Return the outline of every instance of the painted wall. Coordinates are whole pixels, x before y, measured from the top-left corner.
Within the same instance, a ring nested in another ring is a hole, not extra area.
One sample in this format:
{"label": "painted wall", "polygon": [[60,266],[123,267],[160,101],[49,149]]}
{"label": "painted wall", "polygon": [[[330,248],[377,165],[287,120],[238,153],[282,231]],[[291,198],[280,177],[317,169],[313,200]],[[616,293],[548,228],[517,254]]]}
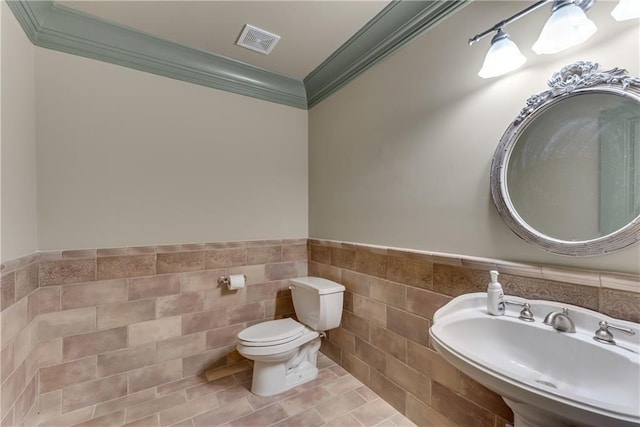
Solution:
{"label": "painted wall", "polygon": [[640,27],[637,22],[616,23],[609,14],[615,3],[599,1],[588,14],[600,28],[592,40],[567,52],[551,56],[535,56],[530,48],[548,16],[548,11],[539,10],[507,28],[529,61],[525,68],[502,78],[484,80],[476,76],[489,45],[488,39],[471,48],[467,44],[468,38],[523,8],[522,2],[475,2],[382,62],[309,111],[310,237],[512,260],[635,273],[640,272],[640,245],[610,255],[575,259],[554,255],[523,242],[501,221],[491,200],[489,182],[491,159],[502,135],[530,95],[546,90],[546,82],[552,73],[577,60],[599,61],[603,68],[625,67],[634,75],[640,74]]}
{"label": "painted wall", "polygon": [[1,37],[2,70],[1,83],[1,192],[2,196],[1,211],[1,261],[18,258],[33,252],[37,249],[37,207],[35,107],[34,64],[34,48],[5,2],[2,2]]}
{"label": "painted wall", "polygon": [[39,192],[38,211],[40,250],[72,249],[105,247],[307,237],[308,229],[307,116],[306,111],[194,85],[58,52],[36,48],[36,71]]}

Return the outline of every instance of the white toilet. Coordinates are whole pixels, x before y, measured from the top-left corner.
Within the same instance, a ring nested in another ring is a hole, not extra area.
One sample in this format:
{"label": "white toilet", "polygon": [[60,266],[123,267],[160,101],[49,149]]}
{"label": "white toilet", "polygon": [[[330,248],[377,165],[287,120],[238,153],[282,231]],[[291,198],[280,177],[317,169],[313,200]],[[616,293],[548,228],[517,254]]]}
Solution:
{"label": "white toilet", "polygon": [[289,318],[264,322],[245,329],[237,335],[239,342],[236,349],[242,356],[254,361],[252,391],[255,395],[266,396],[278,394],[296,386],[316,378],[318,374],[316,364],[321,332],[338,327],[341,319],[345,286],[326,279],[315,277],[290,278],[290,286],[295,312],[301,323]]}

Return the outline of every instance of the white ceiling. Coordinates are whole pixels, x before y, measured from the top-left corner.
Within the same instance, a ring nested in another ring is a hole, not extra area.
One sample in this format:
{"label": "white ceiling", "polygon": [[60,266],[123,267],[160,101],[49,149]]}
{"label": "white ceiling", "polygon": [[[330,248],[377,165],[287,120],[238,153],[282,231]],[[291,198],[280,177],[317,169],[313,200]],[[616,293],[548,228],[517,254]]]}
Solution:
{"label": "white ceiling", "polygon": [[[321,1],[302,0],[298,1],[205,1],[139,1],[110,0],[106,1],[58,1],[62,5],[160,37],[192,47],[205,50],[296,78],[302,79],[320,64],[389,3],[389,0]],[[236,41],[246,23],[279,35],[281,39],[269,56],[237,46]]]}

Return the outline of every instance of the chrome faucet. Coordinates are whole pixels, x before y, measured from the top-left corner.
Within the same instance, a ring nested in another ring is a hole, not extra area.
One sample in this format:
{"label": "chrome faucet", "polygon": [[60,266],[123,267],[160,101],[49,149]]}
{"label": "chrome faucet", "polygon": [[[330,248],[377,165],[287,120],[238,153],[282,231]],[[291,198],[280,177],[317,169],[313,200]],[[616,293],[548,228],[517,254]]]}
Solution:
{"label": "chrome faucet", "polygon": [[531,307],[529,303],[522,303],[506,299],[504,301],[504,305],[514,305],[522,307],[518,319],[529,322],[534,322],[534,316],[531,310]]}
{"label": "chrome faucet", "polygon": [[562,309],[562,312],[554,311],[556,312],[550,312],[545,318],[543,322],[545,324],[551,326],[556,330],[561,332],[576,333],[575,325],[573,321],[569,316],[569,312],[566,307]]}
{"label": "chrome faucet", "polygon": [[616,345],[613,334],[608,330],[611,329],[622,332],[629,335],[635,335],[635,331],[629,328],[620,327],[609,323],[603,320],[599,322],[599,329],[595,331],[595,334],[593,338],[595,340],[602,343]]}

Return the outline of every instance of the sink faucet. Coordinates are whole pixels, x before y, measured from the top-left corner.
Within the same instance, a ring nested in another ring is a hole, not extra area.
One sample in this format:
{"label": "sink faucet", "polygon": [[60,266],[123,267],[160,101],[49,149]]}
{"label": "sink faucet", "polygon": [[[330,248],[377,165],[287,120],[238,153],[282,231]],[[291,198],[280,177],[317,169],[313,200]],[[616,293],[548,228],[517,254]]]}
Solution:
{"label": "sink faucet", "polygon": [[544,319],[543,323],[548,325],[561,332],[576,333],[575,325],[573,321],[569,316],[568,310],[566,307],[562,309],[562,312],[555,311],[548,314]]}
{"label": "sink faucet", "polygon": [[607,344],[611,344],[615,345],[616,343],[613,335],[609,329],[611,329],[622,332],[629,335],[635,335],[635,331],[629,328],[620,327],[609,323],[603,320],[599,322],[599,329],[595,333],[593,339],[599,342]]}

